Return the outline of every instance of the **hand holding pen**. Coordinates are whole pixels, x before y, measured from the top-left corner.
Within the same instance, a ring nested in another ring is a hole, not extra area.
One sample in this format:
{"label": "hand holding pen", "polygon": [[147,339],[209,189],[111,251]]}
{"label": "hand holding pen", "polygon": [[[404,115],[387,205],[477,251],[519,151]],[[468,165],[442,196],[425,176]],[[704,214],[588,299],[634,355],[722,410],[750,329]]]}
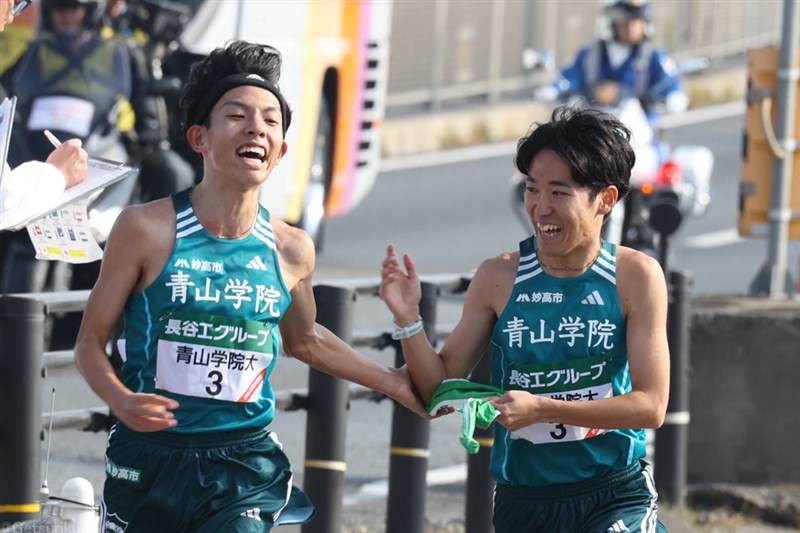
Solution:
{"label": "hand holding pen", "polygon": [[44,135],[53,146],[54,148],[58,148],[62,144],[58,138],[49,130],[44,130]]}
{"label": "hand holding pen", "polygon": [[65,187],[68,188],[84,180],[86,176],[88,167],[88,155],[82,147],[82,143],[80,139],[71,139],[62,143],[49,130],[45,130],[44,135],[56,149],[48,156],[46,162],[53,165],[61,171],[65,179]]}

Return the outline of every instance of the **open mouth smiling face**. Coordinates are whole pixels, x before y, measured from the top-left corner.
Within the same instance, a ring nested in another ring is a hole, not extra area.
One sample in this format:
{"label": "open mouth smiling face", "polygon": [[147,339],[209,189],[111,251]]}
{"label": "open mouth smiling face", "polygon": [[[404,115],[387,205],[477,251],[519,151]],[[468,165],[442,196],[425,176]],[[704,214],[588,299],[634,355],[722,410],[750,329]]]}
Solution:
{"label": "open mouth smiling face", "polygon": [[562,230],[561,226],[552,224],[537,222],[536,225],[536,230],[539,235],[554,236],[559,234]]}
{"label": "open mouth smiling face", "polygon": [[242,158],[248,160],[257,161],[260,163],[265,163],[268,157],[266,149],[260,145],[249,144],[239,148],[237,151],[237,155]]}

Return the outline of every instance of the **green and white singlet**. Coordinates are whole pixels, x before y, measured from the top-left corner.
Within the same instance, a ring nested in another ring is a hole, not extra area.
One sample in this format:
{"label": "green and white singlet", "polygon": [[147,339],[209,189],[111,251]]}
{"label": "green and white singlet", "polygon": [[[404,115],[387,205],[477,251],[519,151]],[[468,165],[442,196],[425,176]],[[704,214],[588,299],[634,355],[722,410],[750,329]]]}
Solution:
{"label": "green and white singlet", "polygon": [[[534,236],[520,242],[520,261],[511,297],[494,327],[491,341],[492,357],[492,385],[507,390],[520,390],[565,401],[590,401],[631,392],[625,325],[616,286],[616,245],[603,241],[599,257],[586,272],[574,278],[554,278],[543,272],[536,253]],[[643,430],[602,430],[555,423],[538,423],[512,433],[499,424],[495,425],[495,437],[491,461],[491,472],[496,482],[515,486],[540,486],[578,482],[598,477],[629,466],[645,456],[645,434]]]}
{"label": "green and white singlet", "polygon": [[122,372],[124,384],[134,392],[155,393],[176,399],[181,405],[174,412],[178,425],[167,430],[178,433],[194,433],[266,427],[273,420],[275,405],[274,394],[269,379],[279,352],[278,323],[292,299],[282,279],[269,212],[260,206],[253,232],[244,239],[222,240],[205,231],[195,216],[186,190],[173,196],[177,217],[177,234],[172,256],[156,280],[143,291],[129,297],[124,310],[125,330],[119,345],[124,361]]}

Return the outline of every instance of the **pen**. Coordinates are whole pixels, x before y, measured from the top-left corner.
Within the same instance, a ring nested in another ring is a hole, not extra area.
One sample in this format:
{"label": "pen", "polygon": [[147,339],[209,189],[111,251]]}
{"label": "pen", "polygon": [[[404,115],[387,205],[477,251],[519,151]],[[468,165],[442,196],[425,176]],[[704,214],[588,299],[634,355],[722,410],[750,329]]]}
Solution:
{"label": "pen", "polygon": [[22,13],[32,2],[32,0],[19,0],[14,6],[11,13],[15,17],[19,17]]}
{"label": "pen", "polygon": [[61,143],[58,139],[53,133],[48,130],[44,130],[44,134],[45,136],[55,148],[58,148],[61,144]]}

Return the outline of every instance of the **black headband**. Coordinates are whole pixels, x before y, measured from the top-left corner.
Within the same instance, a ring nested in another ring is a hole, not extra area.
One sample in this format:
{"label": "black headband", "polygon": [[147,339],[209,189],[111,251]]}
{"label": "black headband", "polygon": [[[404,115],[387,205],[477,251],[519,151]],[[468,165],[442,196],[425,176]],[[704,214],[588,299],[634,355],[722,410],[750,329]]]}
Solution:
{"label": "black headband", "polygon": [[237,73],[226,77],[219,80],[211,86],[197,106],[194,118],[187,117],[188,125],[203,124],[207,118],[211,110],[218,100],[228,91],[239,86],[250,85],[262,88],[273,94],[278,100],[281,108],[282,120],[282,127],[284,136],[291,122],[291,114],[288,104],[283,96],[277,86],[267,81],[258,74],[246,73]]}

